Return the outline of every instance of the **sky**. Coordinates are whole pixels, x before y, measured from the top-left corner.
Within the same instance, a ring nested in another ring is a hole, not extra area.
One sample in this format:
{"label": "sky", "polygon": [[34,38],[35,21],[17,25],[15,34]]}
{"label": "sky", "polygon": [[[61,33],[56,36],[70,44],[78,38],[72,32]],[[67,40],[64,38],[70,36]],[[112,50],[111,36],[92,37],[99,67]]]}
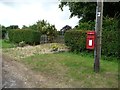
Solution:
{"label": "sky", "polygon": [[55,28],[56,26],[57,30],[59,30],[66,25],[72,26],[72,28],[78,24],[79,19],[77,17],[69,18],[70,14],[69,8],[68,7],[64,7],[63,11],[61,11],[59,7],[59,2],[60,4],[59,0],[0,0],[0,24],[6,26],[15,25],[19,25],[20,28],[24,25],[28,26],[34,24],[39,20],[43,20],[43,19],[50,23],[51,24],[55,25]]}

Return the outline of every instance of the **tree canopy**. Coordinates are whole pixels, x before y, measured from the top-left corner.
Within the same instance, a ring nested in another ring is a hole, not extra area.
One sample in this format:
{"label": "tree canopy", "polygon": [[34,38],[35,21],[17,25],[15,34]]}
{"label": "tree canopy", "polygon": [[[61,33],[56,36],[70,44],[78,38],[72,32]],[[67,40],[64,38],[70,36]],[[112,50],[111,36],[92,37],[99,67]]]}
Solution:
{"label": "tree canopy", "polygon": [[[63,7],[66,6],[68,6],[71,13],[70,18],[76,16],[79,18],[83,17],[82,18],[82,20],[85,21],[94,21],[95,20],[96,8],[97,3],[95,2],[62,2],[59,4],[59,8],[63,11]],[[120,2],[104,2],[103,16],[106,17],[106,16],[111,17],[112,17],[112,18],[116,16],[116,17],[119,16],[120,12]]]}
{"label": "tree canopy", "polygon": [[23,27],[23,29],[26,28],[33,30],[38,31],[42,34],[45,34],[50,37],[55,37],[57,33],[57,29],[56,29],[55,25],[53,25],[47,22],[47,21],[43,19],[44,20],[39,20],[34,24],[27,27],[28,26],[23,25],[22,29]]}

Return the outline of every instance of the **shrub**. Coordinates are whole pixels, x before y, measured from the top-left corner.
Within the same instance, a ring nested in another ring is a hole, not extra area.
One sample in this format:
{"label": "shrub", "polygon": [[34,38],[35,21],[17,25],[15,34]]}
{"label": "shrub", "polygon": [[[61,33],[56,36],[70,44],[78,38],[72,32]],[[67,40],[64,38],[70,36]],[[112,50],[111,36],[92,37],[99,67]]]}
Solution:
{"label": "shrub", "polygon": [[117,31],[103,31],[102,36],[102,53],[103,55],[112,56],[110,55],[114,56],[117,56],[118,54],[118,47],[119,43],[118,40]]}
{"label": "shrub", "polygon": [[65,44],[70,47],[71,51],[74,51],[79,52],[85,50],[85,48],[86,44],[85,46],[86,41],[86,37],[84,36],[86,36],[86,32],[85,31],[77,30],[69,30],[71,31],[67,31],[65,34]]}
{"label": "shrub", "polygon": [[6,30],[2,30],[2,39],[4,39],[5,38]]}
{"label": "shrub", "polygon": [[9,39],[4,39],[4,42],[9,43],[10,43]]}
{"label": "shrub", "polygon": [[[119,57],[119,51],[120,53],[119,48],[120,46],[119,41],[120,39],[118,38],[119,36],[119,32],[120,32],[118,27],[119,23],[118,25],[118,20],[111,18],[104,18],[103,23],[102,38],[102,51],[101,49],[102,55],[106,56],[110,56]],[[88,31],[83,29],[83,31],[78,30],[74,29],[76,30],[73,30],[66,32],[65,37],[65,41],[66,45],[70,47],[72,51],[76,51],[76,49],[79,53],[79,51],[83,51],[86,50],[85,47],[86,42],[85,44],[86,39],[84,38],[86,38],[85,31]],[[88,21],[88,23],[87,26],[89,23]]]}
{"label": "shrub", "polygon": [[95,30],[95,22],[91,21],[87,21],[89,22],[79,22],[79,24],[77,28],[75,29],[80,30],[78,29],[83,30]]}
{"label": "shrub", "polygon": [[103,20],[103,24],[102,39],[102,54],[108,56],[113,56],[117,57],[120,55],[118,54],[119,52],[118,50],[119,46],[118,47],[119,43],[118,39],[119,41],[118,36],[119,36],[118,33],[119,35],[118,24],[118,20],[111,18],[106,18]]}
{"label": "shrub", "polygon": [[54,42],[51,46],[52,51],[58,51],[58,45],[55,43]]}
{"label": "shrub", "polygon": [[26,45],[25,42],[26,41],[22,41],[21,43],[20,41],[18,46],[20,47],[24,47]]}
{"label": "shrub", "polygon": [[31,45],[35,44],[39,44],[40,42],[40,36],[41,36],[40,32],[29,30],[25,29],[27,30],[22,29],[18,29],[16,30],[9,30],[9,33],[8,33],[10,41],[17,43],[24,41],[27,43],[25,44],[31,44]]}
{"label": "shrub", "polygon": [[5,26],[0,25],[0,38],[5,39],[5,34],[6,36],[7,31],[5,27]]}

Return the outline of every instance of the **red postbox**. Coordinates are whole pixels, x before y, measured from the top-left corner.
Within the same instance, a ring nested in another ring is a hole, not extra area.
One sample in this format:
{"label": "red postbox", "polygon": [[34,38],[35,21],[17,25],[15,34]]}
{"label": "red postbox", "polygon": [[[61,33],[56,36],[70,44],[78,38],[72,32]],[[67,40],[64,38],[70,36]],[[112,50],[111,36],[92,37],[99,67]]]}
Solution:
{"label": "red postbox", "polygon": [[95,43],[95,31],[89,31],[87,32],[86,45],[86,49],[94,49]]}

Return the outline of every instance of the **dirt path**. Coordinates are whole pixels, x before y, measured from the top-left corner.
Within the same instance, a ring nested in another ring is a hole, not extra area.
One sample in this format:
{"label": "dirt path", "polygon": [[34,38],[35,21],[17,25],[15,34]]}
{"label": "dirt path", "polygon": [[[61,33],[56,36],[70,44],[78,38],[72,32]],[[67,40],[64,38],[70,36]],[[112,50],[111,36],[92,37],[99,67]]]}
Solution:
{"label": "dirt path", "polygon": [[11,59],[10,58],[3,55],[2,60],[3,58],[3,63],[2,67],[3,65],[2,71],[3,69],[2,73],[3,77],[2,80],[3,80],[2,82],[3,88],[55,88],[64,87],[68,87],[70,86],[63,84],[65,83],[60,83],[52,78],[51,77],[47,77],[43,76],[39,73],[36,73],[27,68],[26,66],[19,62]]}

